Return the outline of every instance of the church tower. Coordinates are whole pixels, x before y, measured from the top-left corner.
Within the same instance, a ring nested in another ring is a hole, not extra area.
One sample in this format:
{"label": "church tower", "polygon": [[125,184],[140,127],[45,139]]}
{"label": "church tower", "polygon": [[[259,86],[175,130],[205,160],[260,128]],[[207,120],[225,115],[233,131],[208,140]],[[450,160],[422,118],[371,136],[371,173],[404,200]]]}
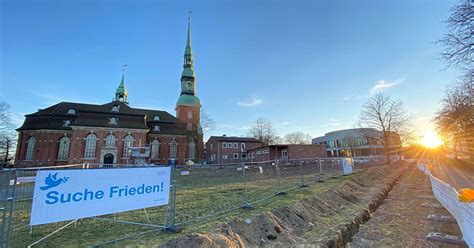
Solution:
{"label": "church tower", "polygon": [[199,98],[196,95],[196,79],[193,64],[193,54],[191,44],[191,36],[190,15],[188,18],[188,23],[187,42],[184,55],[184,60],[183,71],[181,75],[181,93],[176,105],[176,117],[185,123],[186,123],[188,131],[198,131],[198,130],[202,133],[200,125],[200,110],[201,106]]}
{"label": "church tower", "polygon": [[116,88],[115,99],[113,100],[123,102],[127,104],[128,104],[128,92],[125,86],[124,77],[125,69],[126,65],[122,65],[122,77],[121,82],[117,89]]}

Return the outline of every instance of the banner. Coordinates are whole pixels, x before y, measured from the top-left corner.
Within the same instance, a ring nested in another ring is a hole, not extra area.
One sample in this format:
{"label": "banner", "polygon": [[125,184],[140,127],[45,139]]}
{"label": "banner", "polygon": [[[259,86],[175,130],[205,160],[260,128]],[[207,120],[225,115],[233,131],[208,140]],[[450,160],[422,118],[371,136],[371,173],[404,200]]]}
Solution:
{"label": "banner", "polygon": [[99,169],[75,170],[41,170],[37,171],[31,214],[30,225],[36,225],[103,215],[168,204],[170,183],[170,167],[149,167],[144,168]]}
{"label": "banner", "polygon": [[353,170],[353,162],[352,158],[343,158],[342,160],[343,174],[346,175],[351,174]]}

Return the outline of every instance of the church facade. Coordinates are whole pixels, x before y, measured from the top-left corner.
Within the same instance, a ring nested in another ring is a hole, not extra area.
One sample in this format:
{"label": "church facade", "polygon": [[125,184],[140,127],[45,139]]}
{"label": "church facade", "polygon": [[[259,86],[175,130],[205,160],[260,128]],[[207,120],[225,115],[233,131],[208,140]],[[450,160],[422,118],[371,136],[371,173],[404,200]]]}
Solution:
{"label": "church facade", "polygon": [[188,160],[198,161],[202,159],[203,153],[203,134],[200,125],[200,101],[196,94],[196,79],[193,66],[193,54],[191,44],[191,37],[190,22],[188,22],[187,44],[185,49],[183,71],[181,77],[181,93],[176,104],[176,117],[165,111],[158,110],[134,108],[129,104],[124,74],[115,94],[114,101],[102,105],[66,102],[62,102],[25,116],[25,120],[22,126],[17,129],[19,133],[17,150],[15,160],[16,166],[49,166],[80,163],[121,164],[126,164],[130,162],[130,147],[149,147],[150,152],[149,163],[169,164],[172,158],[181,164]]}

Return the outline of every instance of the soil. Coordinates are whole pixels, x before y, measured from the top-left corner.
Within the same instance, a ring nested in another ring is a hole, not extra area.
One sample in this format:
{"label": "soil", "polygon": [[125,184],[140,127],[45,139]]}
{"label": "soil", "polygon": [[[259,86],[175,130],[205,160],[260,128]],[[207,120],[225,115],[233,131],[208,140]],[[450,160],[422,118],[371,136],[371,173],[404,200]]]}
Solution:
{"label": "soil", "polygon": [[352,247],[453,247],[462,247],[449,244],[445,244],[433,241],[428,241],[425,237],[431,232],[437,232],[462,237],[459,228],[456,223],[439,222],[430,220],[426,217],[430,214],[435,214],[449,216],[449,212],[443,208],[430,208],[422,207],[423,204],[440,204],[432,194],[429,178],[420,171],[415,168],[410,169],[388,196],[383,205],[374,213],[369,221],[360,227],[359,232],[353,237],[353,241],[347,246]]}
{"label": "soil", "polygon": [[194,233],[170,240],[163,247],[296,247],[342,247],[351,240],[352,236],[357,233],[361,224],[369,220],[371,214],[381,205],[388,194],[405,172],[416,170],[415,164],[407,164],[402,162],[383,166],[375,166],[367,169],[363,176],[353,178],[332,190],[309,196],[292,206],[273,209],[250,220],[237,219],[226,224],[222,224],[216,231],[209,233]]}

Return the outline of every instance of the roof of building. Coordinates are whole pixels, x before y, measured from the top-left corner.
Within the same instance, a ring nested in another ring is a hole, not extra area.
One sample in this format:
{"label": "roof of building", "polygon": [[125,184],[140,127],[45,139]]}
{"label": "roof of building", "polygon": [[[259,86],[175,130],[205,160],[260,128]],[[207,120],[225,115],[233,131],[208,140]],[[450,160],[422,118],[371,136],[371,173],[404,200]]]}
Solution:
{"label": "roof of building", "polygon": [[239,142],[251,142],[260,143],[262,142],[254,138],[249,137],[245,137],[227,136],[211,136],[208,140],[208,142],[212,140],[221,141],[227,141],[232,142],[230,141]]}
{"label": "roof of building", "polygon": [[[150,130],[150,133],[165,134],[188,134],[185,123],[165,111],[145,109],[133,108],[120,101],[113,101],[102,105],[67,102],[61,102],[44,109],[41,109],[34,113],[26,115],[26,118],[23,124],[18,130],[36,130],[41,129],[64,130],[71,130],[71,126],[101,127],[116,128],[141,129]],[[111,118],[116,118],[116,124],[111,122]],[[154,127],[159,125],[159,129]]]}
{"label": "roof of building", "polygon": [[270,145],[258,147],[256,148],[250,149],[247,151],[260,150],[258,149],[272,148],[276,148],[274,147],[281,148],[287,148],[291,146],[292,147],[304,146],[308,146],[319,147],[317,146],[324,147],[325,149],[325,145],[315,144],[273,144],[275,145]]}

